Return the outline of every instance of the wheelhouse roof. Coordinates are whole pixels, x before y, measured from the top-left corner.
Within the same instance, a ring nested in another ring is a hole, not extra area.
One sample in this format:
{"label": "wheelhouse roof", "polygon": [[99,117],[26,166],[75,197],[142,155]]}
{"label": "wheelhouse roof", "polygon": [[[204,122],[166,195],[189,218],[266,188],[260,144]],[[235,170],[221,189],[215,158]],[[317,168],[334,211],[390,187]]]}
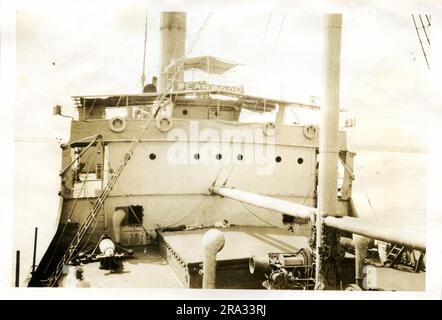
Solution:
{"label": "wheelhouse roof", "polygon": [[[196,90],[176,91],[166,94],[166,98],[170,98],[179,105],[181,104],[190,105],[194,104],[201,105],[207,104],[208,105],[215,104],[219,101],[222,101],[224,105],[230,105],[236,109],[244,108],[260,112],[269,112],[274,110],[277,105],[283,105],[303,108],[313,110],[319,110],[319,106],[317,105],[261,97],[232,92],[216,89],[208,90]],[[160,91],[153,93],[129,94],[73,96],[71,97],[78,108],[111,107],[121,107],[147,105],[153,105],[162,94]]]}

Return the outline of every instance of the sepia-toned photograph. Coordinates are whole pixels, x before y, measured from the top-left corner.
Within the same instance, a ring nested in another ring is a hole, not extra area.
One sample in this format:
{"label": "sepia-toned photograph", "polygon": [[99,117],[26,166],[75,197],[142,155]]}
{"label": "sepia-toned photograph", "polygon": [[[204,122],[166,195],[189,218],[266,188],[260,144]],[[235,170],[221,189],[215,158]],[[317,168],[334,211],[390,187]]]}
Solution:
{"label": "sepia-toned photograph", "polygon": [[13,93],[12,161],[9,231],[12,239],[5,271],[8,290],[38,288],[42,290],[84,288],[129,289],[165,289],[186,294],[188,289],[229,289],[249,299],[249,293],[272,294],[311,291],[410,292],[441,296],[440,243],[432,238],[432,228],[440,228],[440,215],[430,214],[430,129],[435,120],[442,118],[441,102],[435,103],[435,26],[442,9],[432,5],[395,7],[373,2],[340,2],[294,5],[281,1],[253,6],[248,1],[217,3],[169,1],[162,5],[141,1],[23,1],[12,8],[14,32],[2,27],[2,46],[15,46]]}

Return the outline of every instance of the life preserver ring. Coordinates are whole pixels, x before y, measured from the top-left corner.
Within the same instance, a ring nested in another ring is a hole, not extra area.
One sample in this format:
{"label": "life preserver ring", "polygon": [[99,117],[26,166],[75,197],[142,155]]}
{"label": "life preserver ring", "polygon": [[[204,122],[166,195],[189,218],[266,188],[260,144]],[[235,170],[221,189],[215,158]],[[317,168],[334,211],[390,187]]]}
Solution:
{"label": "life preserver ring", "polygon": [[269,123],[265,123],[263,127],[263,133],[267,136],[275,136],[276,132],[276,127],[274,123],[272,122],[267,122]]}
{"label": "life preserver ring", "polygon": [[312,124],[310,125],[306,125],[303,130],[303,133],[306,138],[310,139],[314,139],[316,135],[317,131],[317,126]]}
{"label": "life preserver ring", "polygon": [[124,131],[126,129],[127,123],[126,119],[125,118],[120,116],[118,116],[111,118],[109,121],[109,126],[110,130],[116,133],[120,133]]}
{"label": "life preserver ring", "polygon": [[167,132],[171,130],[173,127],[173,122],[171,118],[163,116],[162,118],[161,116],[156,119],[156,127],[159,131],[163,132]]}

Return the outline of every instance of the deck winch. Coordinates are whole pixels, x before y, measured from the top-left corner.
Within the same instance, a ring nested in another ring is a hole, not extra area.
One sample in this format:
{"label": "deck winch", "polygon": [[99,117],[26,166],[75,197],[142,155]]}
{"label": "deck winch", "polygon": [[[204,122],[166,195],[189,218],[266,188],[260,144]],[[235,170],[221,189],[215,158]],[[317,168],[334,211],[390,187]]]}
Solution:
{"label": "deck winch", "polygon": [[314,276],[312,264],[312,256],[310,248],[304,248],[295,253],[270,253],[266,256],[256,257],[252,256],[249,261],[249,269],[250,273],[256,276],[265,278],[262,284],[266,289],[289,289],[306,290],[314,288]]}

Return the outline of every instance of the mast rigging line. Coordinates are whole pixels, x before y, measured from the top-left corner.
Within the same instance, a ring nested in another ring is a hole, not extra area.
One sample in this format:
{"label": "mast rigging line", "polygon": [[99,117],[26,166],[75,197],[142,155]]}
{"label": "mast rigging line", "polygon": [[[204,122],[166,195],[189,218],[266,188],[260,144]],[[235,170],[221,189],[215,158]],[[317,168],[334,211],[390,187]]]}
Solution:
{"label": "mast rigging line", "polygon": [[[118,167],[114,172],[99,196],[96,199],[88,215],[72,240],[68,248],[57,265],[54,272],[48,279],[48,286],[52,287],[56,285],[58,280],[62,274],[65,266],[71,261],[77,250],[87,231],[94,222],[97,216],[104,204],[104,202],[115,185],[127,164],[130,160],[141,138],[144,134],[153,119],[156,119],[159,113],[167,107],[168,103],[166,98],[173,89],[173,84],[182,68],[184,67],[184,58],[183,60],[177,69],[173,73],[161,95],[155,100],[156,110],[148,117],[147,117],[133,138],[126,153],[124,155]],[[191,51],[200,34],[207,24],[208,20],[213,13],[210,13],[199,30],[196,38],[192,43],[189,52]]]}
{"label": "mast rigging line", "polygon": [[[47,269],[52,261],[59,246],[61,240],[67,227],[67,225],[72,216],[75,209],[80,198],[81,197],[77,197],[70,211],[64,224],[63,228],[59,237],[56,244],[50,259],[44,271],[46,273]],[[96,152],[94,158],[90,164],[89,167],[88,172],[90,172],[97,158],[98,152]],[[82,182],[79,193],[83,192],[85,185],[87,180],[86,179]],[[88,162],[90,157],[92,156],[92,153],[87,157],[86,162]],[[80,158],[80,154],[75,160],[75,161]],[[80,153],[83,154],[84,152]]]}
{"label": "mast rigging line", "polygon": [[272,13],[270,13],[269,17],[265,30],[262,41],[264,43],[268,30],[271,20],[272,16]]}
{"label": "mast rigging line", "polygon": [[142,68],[141,83],[141,87],[142,93],[144,88],[146,78],[145,75],[145,63],[146,59],[147,41],[148,15],[146,12],[145,19],[145,27],[144,40],[144,44],[143,61]]}
{"label": "mast rigging line", "polygon": [[430,41],[426,31],[426,28],[423,22],[421,15],[419,15],[420,23],[421,21],[422,28],[426,37],[428,43],[430,46]]}
{"label": "mast rigging line", "polygon": [[273,50],[272,54],[273,56],[275,52],[279,41],[280,36],[283,26],[285,20],[286,14],[284,13],[281,23],[277,36]]}
{"label": "mast rigging line", "polygon": [[427,57],[422,41],[420,36],[419,29],[417,26],[415,19],[414,14],[412,14],[412,17],[417,34],[420,44],[427,66],[429,70],[430,68],[429,63]]}

